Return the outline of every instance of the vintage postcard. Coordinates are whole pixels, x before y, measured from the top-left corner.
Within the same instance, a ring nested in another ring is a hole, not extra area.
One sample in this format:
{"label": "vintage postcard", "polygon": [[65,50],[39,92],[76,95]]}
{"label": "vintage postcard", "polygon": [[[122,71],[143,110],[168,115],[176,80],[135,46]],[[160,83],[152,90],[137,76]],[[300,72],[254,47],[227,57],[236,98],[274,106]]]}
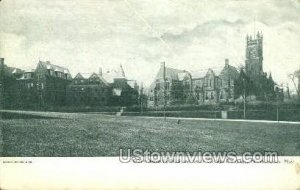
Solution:
{"label": "vintage postcard", "polygon": [[0,0],[0,189],[162,189],[300,189],[300,0],[294,0],[92,0]]}

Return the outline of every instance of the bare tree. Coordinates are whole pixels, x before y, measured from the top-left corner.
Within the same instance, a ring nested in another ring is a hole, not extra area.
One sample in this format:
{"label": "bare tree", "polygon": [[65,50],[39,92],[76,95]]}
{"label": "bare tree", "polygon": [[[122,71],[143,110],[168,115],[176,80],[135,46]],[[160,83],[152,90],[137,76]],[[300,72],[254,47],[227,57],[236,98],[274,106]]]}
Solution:
{"label": "bare tree", "polygon": [[289,78],[290,78],[294,86],[297,93],[298,99],[300,102],[300,70],[295,71],[293,74],[289,74]]}

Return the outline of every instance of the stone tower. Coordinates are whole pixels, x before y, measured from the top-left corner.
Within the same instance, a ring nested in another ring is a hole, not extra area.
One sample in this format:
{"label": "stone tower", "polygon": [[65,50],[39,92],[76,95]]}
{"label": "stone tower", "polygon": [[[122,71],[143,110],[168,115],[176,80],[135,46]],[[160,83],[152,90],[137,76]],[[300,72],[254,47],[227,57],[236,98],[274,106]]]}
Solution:
{"label": "stone tower", "polygon": [[263,75],[263,37],[262,33],[258,32],[256,36],[248,36],[247,34],[246,41],[246,59],[245,61],[246,73],[250,78],[255,79],[255,77],[262,75]]}

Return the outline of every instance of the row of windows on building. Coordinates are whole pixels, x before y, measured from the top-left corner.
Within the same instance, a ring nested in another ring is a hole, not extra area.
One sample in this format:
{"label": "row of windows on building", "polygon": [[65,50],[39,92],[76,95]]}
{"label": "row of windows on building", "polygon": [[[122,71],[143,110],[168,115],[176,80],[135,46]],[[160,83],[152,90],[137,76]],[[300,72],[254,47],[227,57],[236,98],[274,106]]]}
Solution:
{"label": "row of windows on building", "polygon": [[83,79],[77,80],[79,79],[75,80],[74,79],[74,84],[83,84],[88,83],[93,84],[97,84],[102,80],[98,79],[89,79],[87,80]]}
{"label": "row of windows on building", "polygon": [[[24,83],[24,86],[29,89],[34,88],[34,86],[35,86],[33,82],[29,82],[31,83]],[[40,89],[44,89],[44,83],[38,83],[36,86]]]}
{"label": "row of windows on building", "polygon": [[50,76],[54,76],[59,78],[68,79],[68,74],[66,74],[62,72],[58,71],[54,71],[50,69],[48,69],[48,73]]}
{"label": "row of windows on building", "polygon": [[84,90],[91,92],[103,92],[104,90],[100,88],[96,88],[82,87],[74,87],[70,89],[73,91],[80,91],[78,92],[82,91],[86,91]]}
{"label": "row of windows on building", "polygon": [[[205,100],[213,100],[215,99],[215,95],[214,91],[210,91],[212,92],[205,92],[204,96],[205,98]],[[225,100],[225,94],[222,90],[219,95],[219,98],[223,100],[224,98]],[[164,96],[161,97],[157,96],[156,97],[156,101],[164,100]],[[200,100],[200,93],[198,93],[200,92],[196,93],[196,96],[197,100]],[[170,98],[170,95],[168,94],[167,95],[166,93],[165,98],[167,102]],[[154,96],[150,96],[149,99],[150,101],[154,101]],[[228,98],[231,98],[232,97],[230,91],[228,94]],[[177,94],[177,97],[175,93],[175,99],[178,98],[179,98]]]}

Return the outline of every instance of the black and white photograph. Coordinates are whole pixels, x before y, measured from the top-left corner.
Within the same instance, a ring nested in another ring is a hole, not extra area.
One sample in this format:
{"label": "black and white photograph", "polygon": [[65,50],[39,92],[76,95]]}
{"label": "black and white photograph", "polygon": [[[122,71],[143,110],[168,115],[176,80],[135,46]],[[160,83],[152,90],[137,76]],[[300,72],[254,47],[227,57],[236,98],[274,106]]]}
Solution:
{"label": "black and white photograph", "polygon": [[[0,189],[221,189],[300,189],[300,0],[294,0],[129,0],[0,0]],[[77,186],[59,186],[54,182],[45,184],[31,181],[27,175],[38,171],[45,176],[35,178],[46,180],[45,175],[54,176],[54,167],[57,174],[71,179],[73,173]],[[75,171],[96,176],[89,170],[94,167],[93,172],[101,172],[102,182],[84,184],[79,175],[75,178]],[[220,174],[216,182],[209,180],[204,183],[204,178],[213,179],[213,171]],[[53,172],[48,172],[38,167],[44,159],[43,165]],[[158,174],[155,179],[152,175],[156,170]],[[68,174],[61,172],[65,166]],[[245,181],[253,176],[252,182]],[[125,177],[119,174],[129,172]],[[103,167],[110,171],[105,174]],[[11,179],[18,174],[17,180]],[[270,180],[274,185],[267,185]],[[244,174],[239,175],[243,168]],[[158,182],[153,186],[148,184]],[[94,160],[93,164],[87,160]]]}

